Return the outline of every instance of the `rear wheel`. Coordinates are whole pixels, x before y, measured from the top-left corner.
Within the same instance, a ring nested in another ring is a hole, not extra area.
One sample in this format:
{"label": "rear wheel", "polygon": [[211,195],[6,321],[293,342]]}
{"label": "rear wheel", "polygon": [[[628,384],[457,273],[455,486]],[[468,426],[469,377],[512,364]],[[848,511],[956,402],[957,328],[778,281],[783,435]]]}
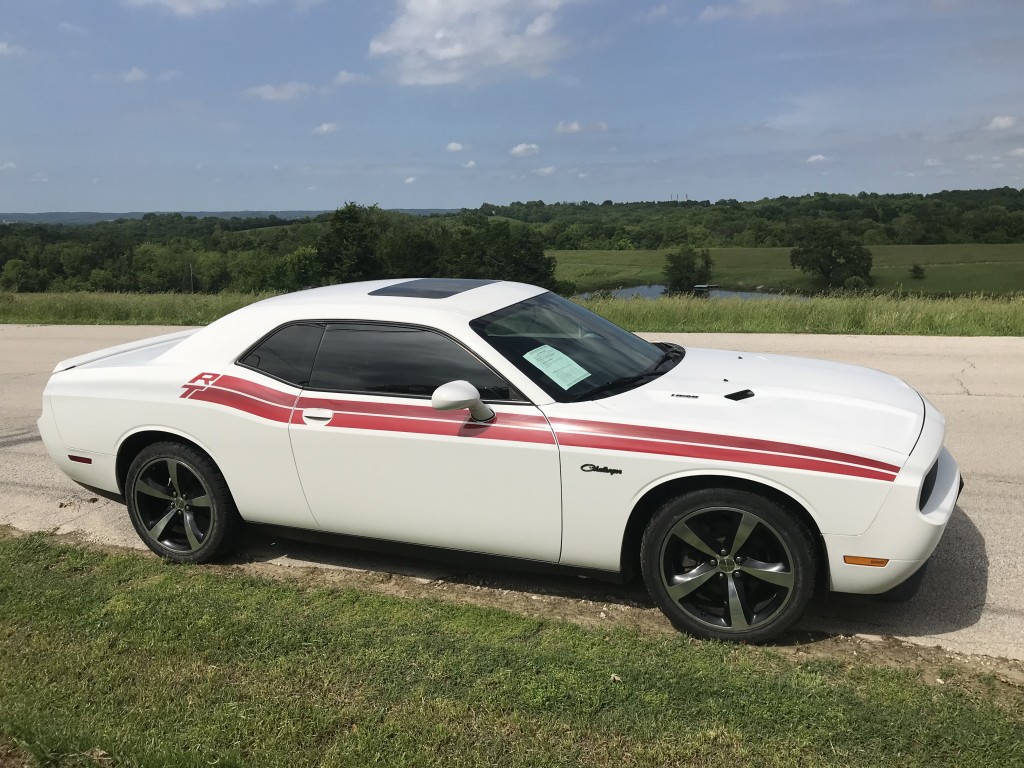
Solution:
{"label": "rear wheel", "polygon": [[144,543],[158,555],[176,562],[204,563],[214,559],[233,538],[241,522],[224,478],[210,457],[191,446],[173,442],[159,442],[144,448],[130,465],[125,484],[125,494],[131,522]]}
{"label": "rear wheel", "polygon": [[816,551],[812,535],[805,524],[789,510],[761,496],[741,490],[711,488],[689,493],[668,501],[651,518],[641,544],[641,567],[649,592],[676,628],[699,637],[760,643],[772,639],[790,627],[800,617],[813,593],[816,570]]}

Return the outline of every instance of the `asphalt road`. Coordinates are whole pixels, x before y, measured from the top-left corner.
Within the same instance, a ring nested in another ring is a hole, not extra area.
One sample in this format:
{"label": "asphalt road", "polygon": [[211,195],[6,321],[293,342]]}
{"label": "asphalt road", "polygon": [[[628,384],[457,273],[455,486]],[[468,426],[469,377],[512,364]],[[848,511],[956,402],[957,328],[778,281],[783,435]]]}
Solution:
{"label": "asphalt road", "polygon": [[[685,345],[800,355],[867,365],[899,376],[925,394],[948,418],[947,444],[958,460],[967,484],[947,531],[933,558],[918,596],[909,603],[896,605],[865,597],[830,595],[815,600],[801,627],[839,634],[886,635],[954,651],[1024,660],[1024,381],[1024,338],[948,338],[730,334],[653,334],[649,337],[677,341]],[[59,474],[46,455],[36,430],[42,388],[55,362],[84,352],[177,329],[153,327],[0,325],[0,446],[5,470],[0,478],[0,524],[28,531],[76,532],[92,540],[118,546],[142,548],[121,505],[96,498]],[[392,570],[438,579],[437,566],[398,566],[393,559],[338,557],[341,567]],[[340,567],[321,551],[294,545],[284,554],[259,558],[271,563]],[[504,591],[530,592],[510,578]],[[587,594],[585,586],[573,589],[574,598]],[[604,586],[594,588],[599,595],[608,591]],[[559,593],[557,586],[542,591]]]}

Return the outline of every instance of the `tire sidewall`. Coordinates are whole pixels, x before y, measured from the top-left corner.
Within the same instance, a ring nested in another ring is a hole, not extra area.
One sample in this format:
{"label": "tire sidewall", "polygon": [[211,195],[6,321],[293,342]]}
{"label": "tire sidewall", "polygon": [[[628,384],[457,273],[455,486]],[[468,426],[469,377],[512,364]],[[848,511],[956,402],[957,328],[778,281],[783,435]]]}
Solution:
{"label": "tire sidewall", "polygon": [[[205,563],[215,558],[222,550],[237,514],[225,481],[215,464],[206,454],[190,446],[173,442],[159,442],[151,445],[142,450],[131,463],[125,482],[125,495],[129,518],[136,532],[149,549],[164,559],[181,563]],[[135,487],[140,474],[156,460],[173,459],[180,462],[205,485],[211,500],[211,526],[199,549],[185,552],[165,547],[150,536],[144,524],[136,503]]]}
{"label": "tire sidewall", "polygon": [[[712,488],[690,492],[669,500],[654,513],[644,533],[641,548],[641,571],[649,592],[662,611],[677,629],[701,638],[754,643],[766,642],[777,637],[791,627],[802,615],[813,594],[816,580],[817,562],[815,542],[806,525],[792,512],[771,500],[751,492],[735,489],[716,489]],[[706,625],[690,615],[669,596],[662,579],[662,550],[669,532],[682,519],[701,511],[715,508],[730,508],[754,514],[770,526],[789,550],[794,578],[794,584],[786,603],[771,619],[750,629],[737,631]]]}

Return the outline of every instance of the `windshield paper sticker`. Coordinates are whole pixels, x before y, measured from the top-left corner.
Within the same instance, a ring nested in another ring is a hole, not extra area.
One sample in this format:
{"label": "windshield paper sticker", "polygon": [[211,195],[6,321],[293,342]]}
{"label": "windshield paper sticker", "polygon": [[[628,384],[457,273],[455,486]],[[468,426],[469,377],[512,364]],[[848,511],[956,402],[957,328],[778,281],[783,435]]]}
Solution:
{"label": "windshield paper sticker", "polygon": [[577,383],[591,375],[591,374],[562,352],[548,345],[543,345],[531,351],[522,357],[539,369],[565,391]]}

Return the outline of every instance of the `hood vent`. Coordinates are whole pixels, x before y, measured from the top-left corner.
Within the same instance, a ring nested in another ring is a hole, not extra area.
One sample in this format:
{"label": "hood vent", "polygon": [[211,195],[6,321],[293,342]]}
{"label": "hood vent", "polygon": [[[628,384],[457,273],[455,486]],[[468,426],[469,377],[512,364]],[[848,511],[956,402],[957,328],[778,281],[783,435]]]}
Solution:
{"label": "hood vent", "polygon": [[756,395],[751,390],[747,389],[739,391],[723,396],[727,399],[735,401],[739,401],[754,397]]}

